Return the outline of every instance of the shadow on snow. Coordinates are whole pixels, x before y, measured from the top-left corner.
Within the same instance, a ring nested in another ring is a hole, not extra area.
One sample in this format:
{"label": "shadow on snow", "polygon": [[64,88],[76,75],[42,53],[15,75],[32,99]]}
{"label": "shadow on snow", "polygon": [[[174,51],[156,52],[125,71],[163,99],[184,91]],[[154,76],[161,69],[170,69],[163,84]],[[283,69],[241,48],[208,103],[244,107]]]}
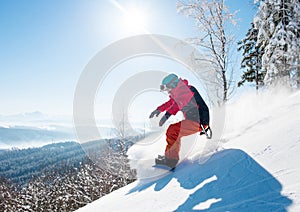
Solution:
{"label": "shadow on snow", "polygon": [[[200,210],[197,205],[211,199],[218,200],[211,204],[208,209],[200,209],[204,211],[286,211],[287,207],[292,204],[291,200],[281,194],[282,186],[276,179],[246,153],[240,150],[234,149],[228,149],[216,153],[208,160],[204,164],[188,161],[183,162],[176,168],[175,172],[171,172],[163,178],[144,184],[141,183],[131,190],[130,193],[144,190],[155,184],[154,191],[160,191],[174,178],[179,182],[181,187],[188,190],[195,189],[186,201],[174,211],[195,211]],[[207,183],[204,183],[213,178],[215,179]],[[204,186],[199,187],[200,183]]]}

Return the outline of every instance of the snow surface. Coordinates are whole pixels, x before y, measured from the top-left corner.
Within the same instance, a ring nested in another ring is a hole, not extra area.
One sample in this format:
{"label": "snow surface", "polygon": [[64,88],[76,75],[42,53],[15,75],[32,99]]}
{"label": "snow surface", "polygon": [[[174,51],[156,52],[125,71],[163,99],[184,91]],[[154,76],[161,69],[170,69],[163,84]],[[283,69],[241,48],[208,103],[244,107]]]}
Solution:
{"label": "snow surface", "polygon": [[300,91],[292,93],[284,90],[268,91],[260,94],[248,93],[226,107],[226,123],[223,135],[219,141],[213,140],[207,140],[202,136],[191,136],[182,141],[181,162],[173,173],[162,169],[153,168],[153,158],[164,151],[165,143],[163,134],[157,135],[133,146],[128,153],[133,167],[137,169],[139,179],[125,187],[121,188],[78,210],[79,212],[106,211],[188,211],[196,210],[207,211],[300,211],[300,171],[298,163],[300,156],[300,135],[299,131],[300,117]]}

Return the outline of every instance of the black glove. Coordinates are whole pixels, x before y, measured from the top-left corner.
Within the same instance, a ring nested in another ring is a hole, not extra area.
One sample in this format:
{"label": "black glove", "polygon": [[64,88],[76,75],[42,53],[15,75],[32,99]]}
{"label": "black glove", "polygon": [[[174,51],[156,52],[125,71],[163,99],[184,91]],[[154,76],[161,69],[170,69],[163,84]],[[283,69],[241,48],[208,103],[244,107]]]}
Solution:
{"label": "black glove", "polygon": [[150,114],[149,118],[152,118],[155,114],[156,118],[161,112],[157,109],[155,110]]}
{"label": "black glove", "polygon": [[165,114],[161,119],[159,123],[159,126],[162,126],[167,120],[171,115],[169,112],[166,112]]}

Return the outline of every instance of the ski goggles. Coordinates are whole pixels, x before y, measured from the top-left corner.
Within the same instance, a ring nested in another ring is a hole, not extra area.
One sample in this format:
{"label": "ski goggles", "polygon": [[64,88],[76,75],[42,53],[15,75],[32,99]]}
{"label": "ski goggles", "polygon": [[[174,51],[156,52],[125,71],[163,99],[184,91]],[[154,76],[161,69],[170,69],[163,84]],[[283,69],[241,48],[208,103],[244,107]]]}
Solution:
{"label": "ski goggles", "polygon": [[169,91],[173,89],[165,85],[160,85],[160,91]]}
{"label": "ski goggles", "polygon": [[166,91],[167,90],[167,86],[165,85],[160,85],[160,91]]}

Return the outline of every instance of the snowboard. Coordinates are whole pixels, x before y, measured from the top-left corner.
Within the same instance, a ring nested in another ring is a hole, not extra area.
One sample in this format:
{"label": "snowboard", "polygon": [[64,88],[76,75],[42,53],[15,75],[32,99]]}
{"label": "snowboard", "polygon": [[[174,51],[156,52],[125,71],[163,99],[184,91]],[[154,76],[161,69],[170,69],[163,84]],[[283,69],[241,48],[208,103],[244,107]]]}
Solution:
{"label": "snowboard", "polygon": [[161,169],[173,172],[175,171],[176,166],[172,168],[166,165],[158,164],[156,164],[151,167]]}

